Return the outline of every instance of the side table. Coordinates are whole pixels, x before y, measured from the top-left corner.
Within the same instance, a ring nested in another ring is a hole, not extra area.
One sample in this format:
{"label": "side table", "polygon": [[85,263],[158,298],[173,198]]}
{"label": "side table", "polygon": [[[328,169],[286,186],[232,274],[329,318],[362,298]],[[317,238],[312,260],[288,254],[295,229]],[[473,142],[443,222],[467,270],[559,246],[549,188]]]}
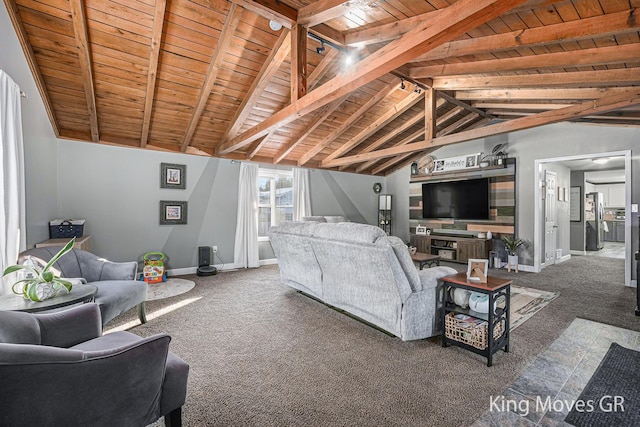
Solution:
{"label": "side table", "polygon": [[[69,242],[70,238],[58,238],[54,239],[51,239],[41,242],[35,244],[36,248],[44,247],[57,246],[64,246]],[[84,235],[86,236],[77,237],[74,244],[74,249],[79,249],[90,252],[90,243],[91,235]]]}
{"label": "side table", "polygon": [[[442,323],[445,328],[442,338],[442,346],[446,348],[449,344],[461,347],[487,358],[487,367],[492,366],[492,355],[501,349],[509,353],[510,319],[509,315],[510,301],[510,287],[512,280],[491,277],[487,277],[487,283],[478,283],[468,282],[466,273],[459,273],[455,275],[443,277],[444,293]],[[446,316],[450,313],[462,314],[487,322],[486,342],[484,348],[479,348],[455,338],[447,336],[446,325]],[[457,305],[451,300],[450,290],[457,288],[463,289],[488,295],[488,313],[480,313]],[[504,307],[497,307],[495,303],[499,299],[504,299]],[[497,328],[503,327],[501,333]],[[495,331],[498,336],[493,336]]]}
{"label": "side table", "polygon": [[18,295],[12,294],[0,296],[0,311],[20,311],[33,313],[43,311],[50,310],[79,303],[84,303],[93,301],[97,290],[96,286],[89,284],[75,285],[69,294],[60,293],[58,296],[38,302],[28,300]]}
{"label": "side table", "polygon": [[429,254],[416,252],[416,253],[411,255],[411,259],[415,262],[419,263],[419,269],[422,270],[425,265],[430,267],[434,264],[439,266],[440,261],[441,257],[436,255]]}

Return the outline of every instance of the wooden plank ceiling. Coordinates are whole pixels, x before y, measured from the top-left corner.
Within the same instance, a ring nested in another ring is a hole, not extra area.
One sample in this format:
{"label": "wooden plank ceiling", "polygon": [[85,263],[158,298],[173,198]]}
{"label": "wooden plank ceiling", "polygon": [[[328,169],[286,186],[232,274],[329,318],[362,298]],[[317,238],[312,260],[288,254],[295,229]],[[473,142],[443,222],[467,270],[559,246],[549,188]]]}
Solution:
{"label": "wooden plank ceiling", "polygon": [[560,121],[585,122],[613,126],[640,126],[640,0],[429,0],[232,0],[4,0],[45,104],[53,129],[59,137],[121,146],[385,175],[439,146]]}

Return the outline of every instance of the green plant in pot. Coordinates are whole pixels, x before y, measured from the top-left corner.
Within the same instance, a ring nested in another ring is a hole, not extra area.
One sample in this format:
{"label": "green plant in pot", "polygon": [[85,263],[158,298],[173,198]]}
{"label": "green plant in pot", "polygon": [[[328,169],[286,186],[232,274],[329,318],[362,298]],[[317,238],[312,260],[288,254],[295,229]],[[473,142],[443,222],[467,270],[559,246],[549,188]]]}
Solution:
{"label": "green plant in pot", "polygon": [[515,267],[517,272],[518,260],[518,256],[517,252],[519,248],[526,245],[525,240],[515,237],[515,235],[507,235],[502,238],[508,255],[508,265]]}
{"label": "green plant in pot", "polygon": [[42,301],[49,298],[55,297],[60,291],[65,290],[68,294],[72,288],[72,284],[56,275],[51,269],[55,262],[71,250],[75,242],[75,238],[73,238],[48,262],[44,268],[40,268],[32,262],[22,265],[15,265],[7,267],[3,273],[3,277],[7,275],[21,270],[25,270],[27,277],[16,282],[11,288],[14,293],[32,301]]}

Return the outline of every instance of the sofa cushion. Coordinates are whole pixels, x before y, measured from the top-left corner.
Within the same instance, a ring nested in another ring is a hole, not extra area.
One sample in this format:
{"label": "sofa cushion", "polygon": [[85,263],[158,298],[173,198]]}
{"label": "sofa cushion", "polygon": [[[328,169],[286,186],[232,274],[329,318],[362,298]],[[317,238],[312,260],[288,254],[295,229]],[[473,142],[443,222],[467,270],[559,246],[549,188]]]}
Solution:
{"label": "sofa cushion", "polygon": [[422,285],[414,263],[411,257],[406,244],[400,239],[394,236],[386,236],[379,239],[376,243],[379,244],[389,244],[393,250],[404,273],[407,277],[410,286],[413,291],[422,291]]}

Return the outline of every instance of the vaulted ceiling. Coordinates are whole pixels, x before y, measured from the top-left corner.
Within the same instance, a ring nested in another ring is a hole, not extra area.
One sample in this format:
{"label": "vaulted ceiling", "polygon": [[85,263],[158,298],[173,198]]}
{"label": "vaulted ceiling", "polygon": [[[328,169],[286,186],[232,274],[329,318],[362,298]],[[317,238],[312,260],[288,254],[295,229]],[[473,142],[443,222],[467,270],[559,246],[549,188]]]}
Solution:
{"label": "vaulted ceiling", "polygon": [[4,0],[57,136],[90,142],[200,155],[385,175],[440,146],[561,121],[585,122],[617,126],[640,126],[640,0],[349,0],[114,0]]}

